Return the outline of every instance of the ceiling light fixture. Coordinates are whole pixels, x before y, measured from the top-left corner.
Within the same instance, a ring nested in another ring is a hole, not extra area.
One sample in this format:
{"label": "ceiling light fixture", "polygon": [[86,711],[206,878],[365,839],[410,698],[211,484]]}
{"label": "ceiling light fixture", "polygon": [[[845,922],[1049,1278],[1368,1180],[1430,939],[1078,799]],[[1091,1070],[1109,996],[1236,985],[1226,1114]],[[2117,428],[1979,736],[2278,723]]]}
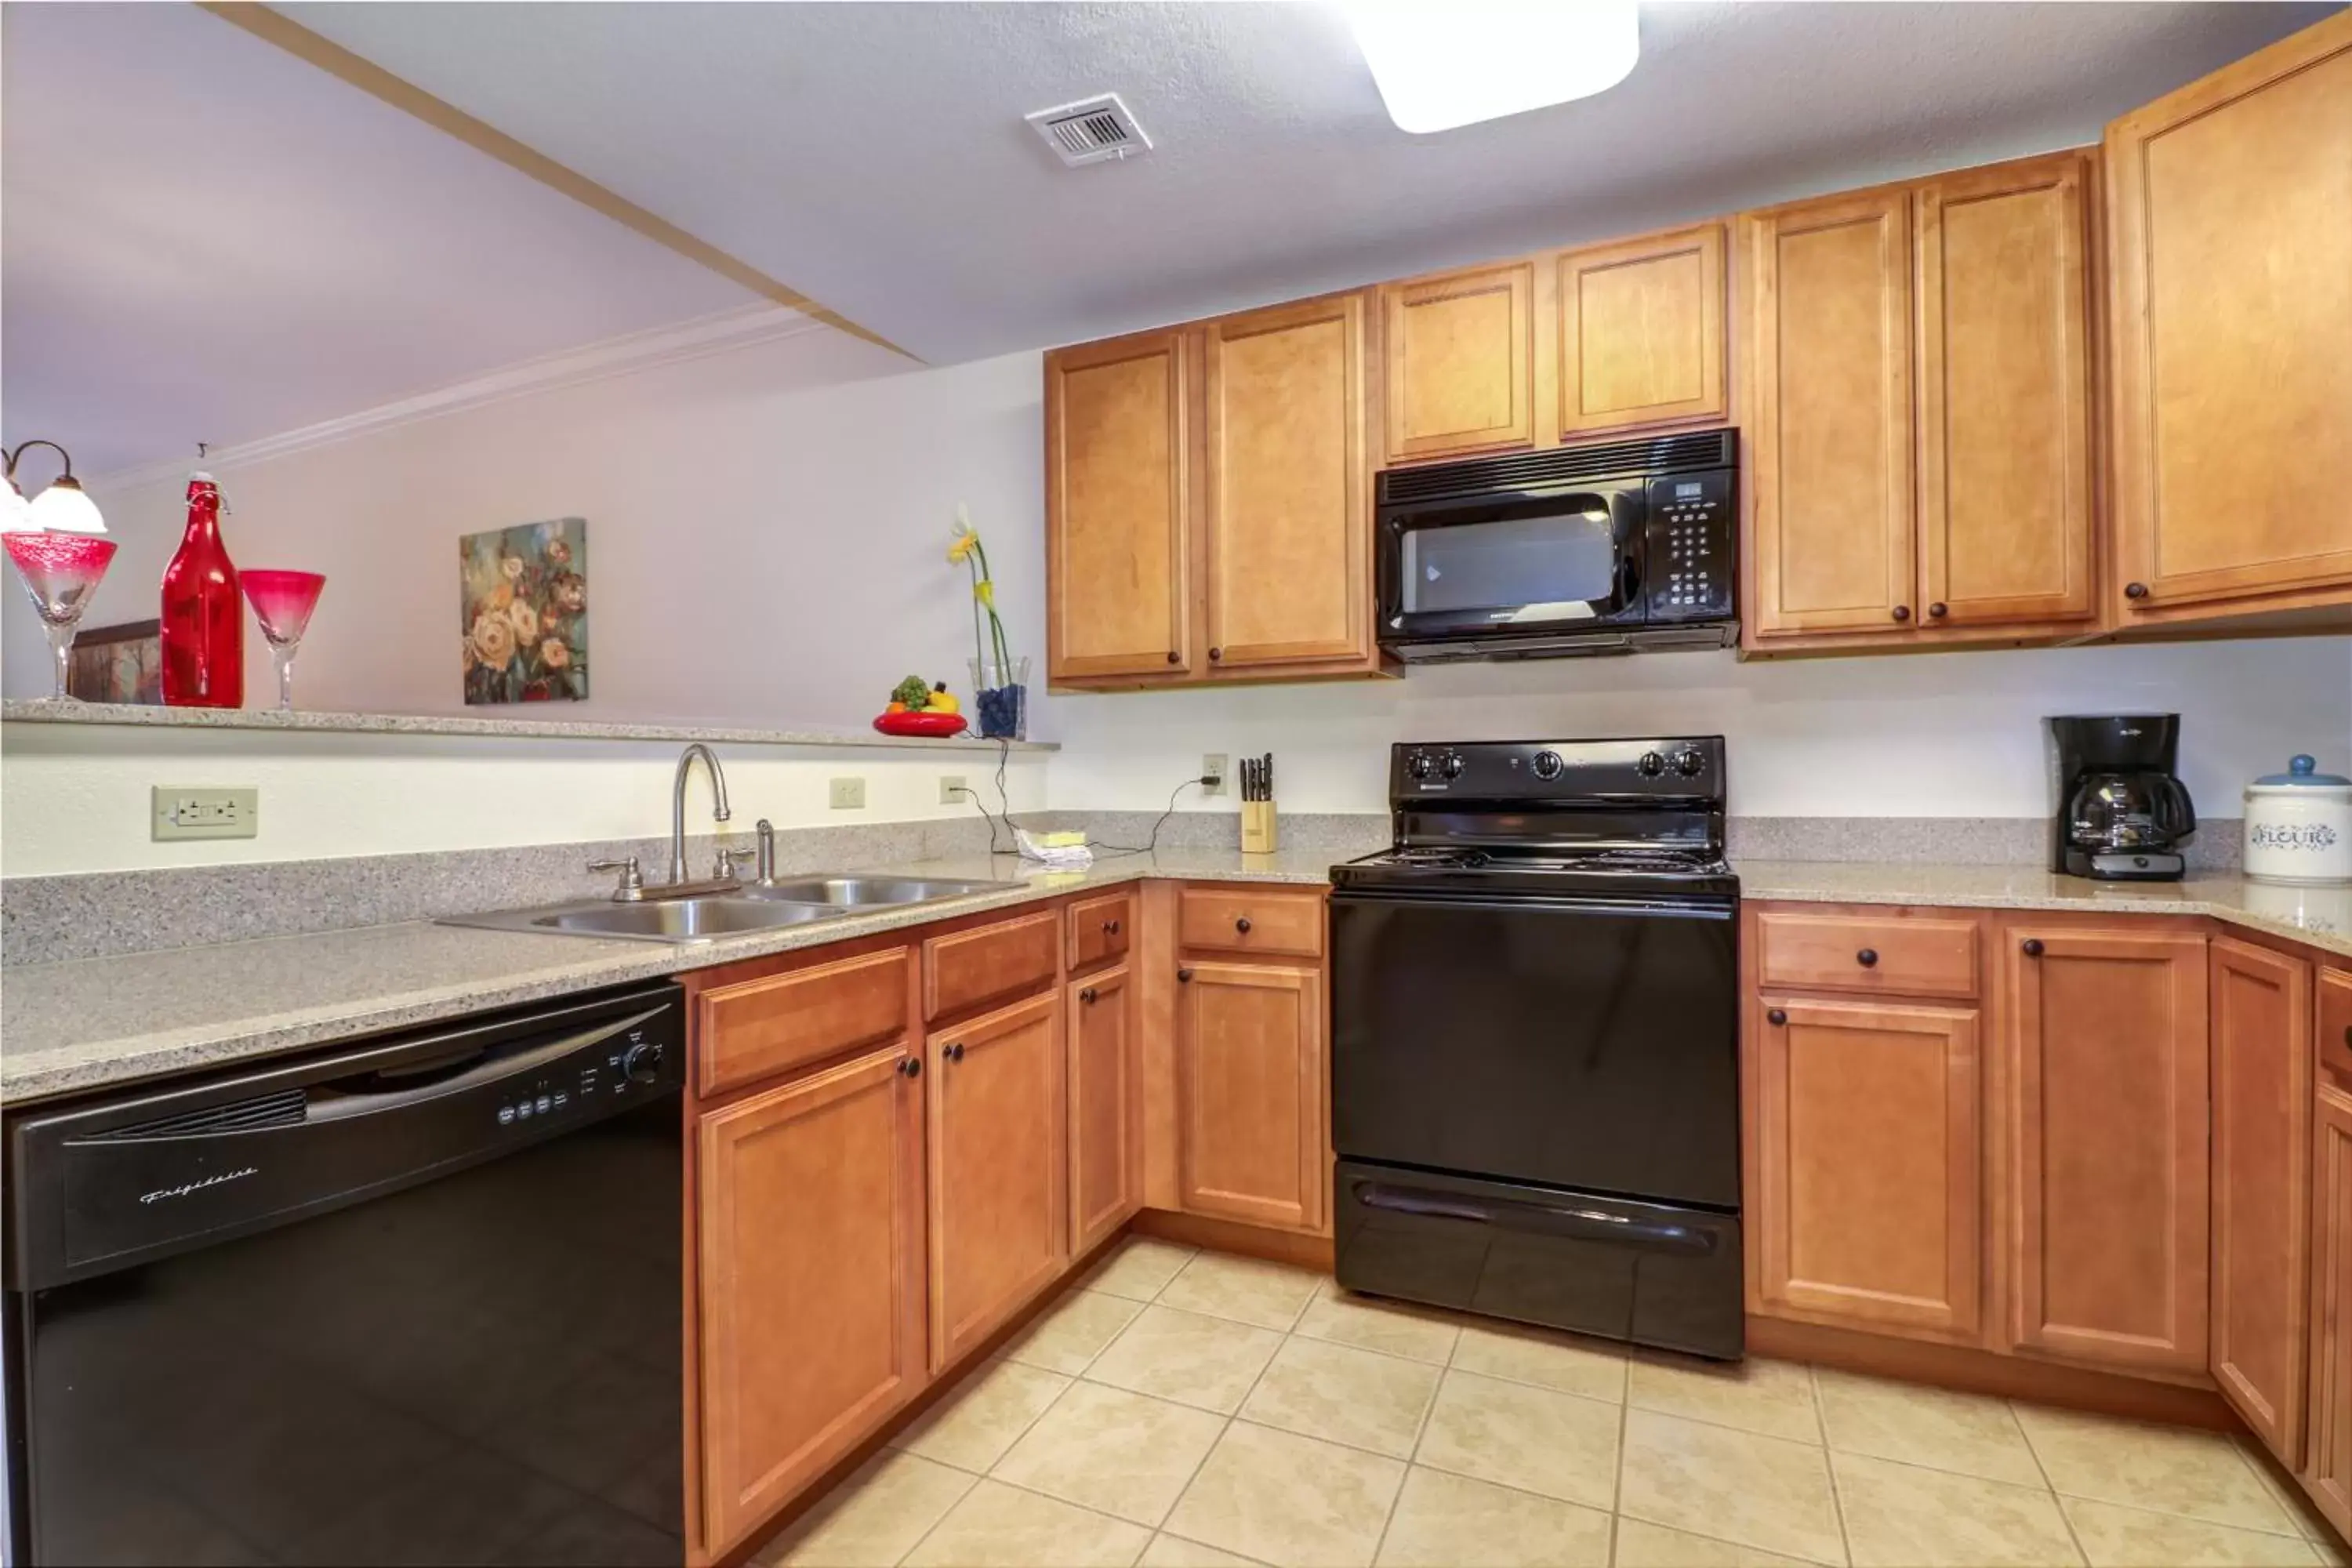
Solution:
{"label": "ceiling light fixture", "polygon": [[1521,0],[1468,0],[1418,4],[1412,0],[1349,0],[1341,6],[1394,123],[1408,133],[1425,134],[1588,97],[1614,86],[1633,71],[1639,57],[1637,0],[1557,0],[1549,5]]}
{"label": "ceiling light fixture", "polygon": [[[73,475],[69,454],[56,442],[37,438],[23,442],[12,450],[0,450],[0,460],[5,460],[5,469],[0,469],[0,479],[5,479],[5,493],[0,495],[0,529],[102,535],[107,531],[100,510]],[[58,453],[62,462],[63,473],[27,504],[15,477],[19,457],[32,447],[47,447]]]}

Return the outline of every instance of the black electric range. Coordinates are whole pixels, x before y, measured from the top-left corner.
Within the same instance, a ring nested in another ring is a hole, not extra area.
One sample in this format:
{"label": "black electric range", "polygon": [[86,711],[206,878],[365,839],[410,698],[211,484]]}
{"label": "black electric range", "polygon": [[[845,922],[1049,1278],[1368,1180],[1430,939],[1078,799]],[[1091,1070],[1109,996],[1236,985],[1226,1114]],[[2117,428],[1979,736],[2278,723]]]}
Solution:
{"label": "black electric range", "polygon": [[1727,1358],[1743,1352],[1737,1050],[1738,881],[1724,859],[1726,757],[1721,737],[1398,745],[1390,764],[1394,846],[1332,869],[1332,1057],[1338,1278],[1351,1289]]}

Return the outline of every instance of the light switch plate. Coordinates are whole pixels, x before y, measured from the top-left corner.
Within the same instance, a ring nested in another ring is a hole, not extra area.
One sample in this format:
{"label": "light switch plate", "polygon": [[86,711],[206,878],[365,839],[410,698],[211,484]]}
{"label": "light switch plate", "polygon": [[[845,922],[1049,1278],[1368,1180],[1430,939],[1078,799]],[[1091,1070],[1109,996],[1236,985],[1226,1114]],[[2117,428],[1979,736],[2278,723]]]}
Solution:
{"label": "light switch plate", "polygon": [[193,788],[158,785],[152,788],[152,838],[155,841],[202,839],[248,839],[257,837],[257,788]]}
{"label": "light switch plate", "polygon": [[866,782],[862,777],[833,778],[829,783],[829,805],[835,809],[848,809],[862,808],[866,804]]}

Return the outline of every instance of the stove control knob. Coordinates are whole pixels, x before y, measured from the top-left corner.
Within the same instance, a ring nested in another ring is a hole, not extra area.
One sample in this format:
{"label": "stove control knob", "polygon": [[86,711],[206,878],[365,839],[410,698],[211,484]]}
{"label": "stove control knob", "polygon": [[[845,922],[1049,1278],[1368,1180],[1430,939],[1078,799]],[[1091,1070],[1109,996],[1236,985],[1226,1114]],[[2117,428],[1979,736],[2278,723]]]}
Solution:
{"label": "stove control knob", "polygon": [[1666,764],[1664,757],[1656,752],[1646,752],[1640,757],[1637,765],[1639,771],[1644,777],[1656,777],[1664,772]]}
{"label": "stove control knob", "polygon": [[1538,751],[1532,761],[1532,770],[1538,778],[1548,781],[1558,779],[1564,770],[1563,760],[1557,752],[1549,750]]}
{"label": "stove control knob", "polygon": [[1674,759],[1674,765],[1677,773],[1686,777],[1697,774],[1705,766],[1705,755],[1695,748],[1685,748],[1676,753]]}
{"label": "stove control knob", "polygon": [[1464,771],[1465,760],[1458,752],[1447,753],[1443,764],[1443,771],[1445,777],[1450,780],[1458,778]]}
{"label": "stove control knob", "polygon": [[1433,760],[1427,752],[1416,752],[1409,754],[1406,760],[1406,770],[1411,777],[1416,780],[1425,780],[1433,772]]}

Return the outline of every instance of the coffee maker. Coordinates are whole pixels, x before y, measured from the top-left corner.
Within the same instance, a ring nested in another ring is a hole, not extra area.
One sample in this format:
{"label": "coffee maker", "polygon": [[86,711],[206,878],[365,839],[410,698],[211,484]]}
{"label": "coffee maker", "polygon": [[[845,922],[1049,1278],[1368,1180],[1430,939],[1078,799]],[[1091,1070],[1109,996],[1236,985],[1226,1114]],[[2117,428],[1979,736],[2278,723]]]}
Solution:
{"label": "coffee maker", "polygon": [[2186,866],[2180,849],[2195,832],[2196,817],[2189,794],[2175,774],[2179,721],[2177,714],[2050,717],[2046,721],[2055,802],[2051,837],[2052,870],[2089,879],[2124,880],[2178,880]]}

